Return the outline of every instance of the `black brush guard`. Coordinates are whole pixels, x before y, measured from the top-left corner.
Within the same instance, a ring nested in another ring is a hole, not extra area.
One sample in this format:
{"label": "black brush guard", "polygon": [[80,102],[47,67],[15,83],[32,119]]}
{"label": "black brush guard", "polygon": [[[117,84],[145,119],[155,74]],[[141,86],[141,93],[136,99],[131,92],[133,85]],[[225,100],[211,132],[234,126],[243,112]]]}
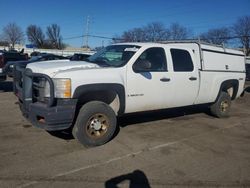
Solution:
{"label": "black brush guard", "polygon": [[[72,124],[74,119],[75,114],[75,110],[77,102],[77,99],[61,99],[55,98],[54,93],[54,84],[51,78],[44,74],[34,73],[29,69],[25,69],[16,65],[14,68],[13,81],[13,88],[14,94],[18,97],[19,101],[19,105],[23,115],[25,117],[35,126],[41,128],[51,131],[56,130],[61,130],[69,128]],[[49,83],[50,93],[50,97],[46,98],[46,101],[40,101],[34,96],[34,92],[38,87],[34,80],[38,78],[43,79]]]}

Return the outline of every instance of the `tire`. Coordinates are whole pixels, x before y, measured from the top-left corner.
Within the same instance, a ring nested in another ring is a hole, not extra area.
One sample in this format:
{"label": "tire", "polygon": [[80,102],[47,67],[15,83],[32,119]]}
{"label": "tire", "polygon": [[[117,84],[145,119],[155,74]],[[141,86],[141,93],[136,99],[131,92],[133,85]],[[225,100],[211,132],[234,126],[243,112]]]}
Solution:
{"label": "tire", "polygon": [[229,115],[231,104],[231,98],[229,94],[225,92],[221,92],[216,102],[210,106],[210,110],[211,114],[219,118],[222,118],[229,117]]}
{"label": "tire", "polygon": [[74,137],[83,145],[87,147],[92,147],[102,145],[106,143],[111,140],[116,130],[116,126],[117,122],[116,116],[112,108],[105,103],[97,101],[91,101],[93,102],[89,102],[82,106],[79,113],[75,124],[72,132]]}

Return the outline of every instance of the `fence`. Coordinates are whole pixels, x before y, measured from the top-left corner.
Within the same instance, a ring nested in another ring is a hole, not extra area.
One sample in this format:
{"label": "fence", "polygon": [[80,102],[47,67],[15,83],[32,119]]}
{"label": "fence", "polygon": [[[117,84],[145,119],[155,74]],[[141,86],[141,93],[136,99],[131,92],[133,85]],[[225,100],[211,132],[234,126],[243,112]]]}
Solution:
{"label": "fence", "polygon": [[[20,50],[24,49],[24,53],[28,53],[30,55],[31,53],[35,51],[37,52],[46,53],[50,53],[58,55],[67,56],[72,55],[76,53],[87,54],[92,55],[96,52],[95,51],[85,50],[81,48],[66,48],[65,50],[51,49],[43,49],[31,48],[27,48],[23,46],[17,46],[15,49],[19,51],[22,51]],[[3,46],[0,46],[0,50],[6,49],[7,51],[8,49],[8,48]]]}

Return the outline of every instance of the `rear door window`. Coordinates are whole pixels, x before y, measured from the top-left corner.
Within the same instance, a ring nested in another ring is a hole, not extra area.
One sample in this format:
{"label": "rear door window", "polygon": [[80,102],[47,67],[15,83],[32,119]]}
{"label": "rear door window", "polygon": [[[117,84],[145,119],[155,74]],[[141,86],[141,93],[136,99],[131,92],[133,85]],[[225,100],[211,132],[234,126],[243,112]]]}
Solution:
{"label": "rear door window", "polygon": [[185,50],[179,49],[170,49],[173,63],[173,67],[175,72],[192,72],[194,69],[193,63],[189,52]]}

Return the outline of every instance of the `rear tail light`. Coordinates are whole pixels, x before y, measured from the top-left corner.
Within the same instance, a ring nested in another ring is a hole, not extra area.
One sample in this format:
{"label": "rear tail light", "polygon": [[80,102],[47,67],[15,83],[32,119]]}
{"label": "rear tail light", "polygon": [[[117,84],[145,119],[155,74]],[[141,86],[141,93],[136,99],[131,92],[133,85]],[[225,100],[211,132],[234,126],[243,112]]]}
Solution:
{"label": "rear tail light", "polygon": [[0,55],[0,68],[3,68],[4,66],[4,56],[2,55]]}

